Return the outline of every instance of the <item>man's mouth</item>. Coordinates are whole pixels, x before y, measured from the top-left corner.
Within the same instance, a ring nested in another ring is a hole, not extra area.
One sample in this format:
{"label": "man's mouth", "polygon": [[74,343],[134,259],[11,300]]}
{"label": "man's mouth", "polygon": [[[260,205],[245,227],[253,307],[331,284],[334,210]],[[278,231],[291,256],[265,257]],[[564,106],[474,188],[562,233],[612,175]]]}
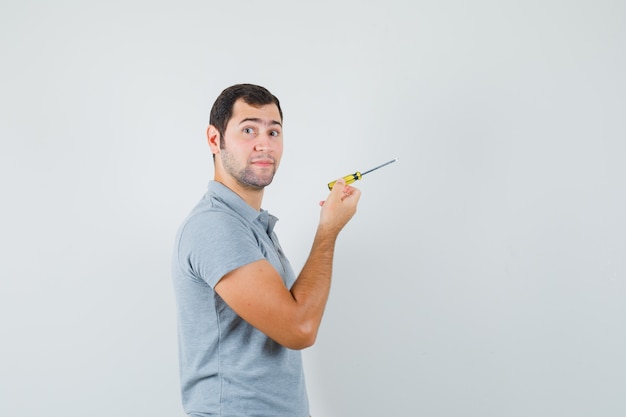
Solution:
{"label": "man's mouth", "polygon": [[253,164],[259,166],[264,166],[262,167],[274,165],[274,160],[269,158],[261,158],[259,159],[254,159],[250,162]]}

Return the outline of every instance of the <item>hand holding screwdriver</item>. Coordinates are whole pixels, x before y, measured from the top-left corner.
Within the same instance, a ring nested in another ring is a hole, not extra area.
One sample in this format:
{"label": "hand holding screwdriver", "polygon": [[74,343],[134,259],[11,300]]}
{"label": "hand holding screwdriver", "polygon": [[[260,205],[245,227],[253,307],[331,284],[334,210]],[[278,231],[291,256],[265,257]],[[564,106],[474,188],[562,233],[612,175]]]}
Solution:
{"label": "hand holding screwdriver", "polygon": [[330,193],[326,201],[320,201],[321,210],[319,227],[334,234],[339,232],[352,217],[355,214],[358,202],[361,194],[359,189],[350,186],[345,184],[344,180],[341,178],[337,180],[337,185]]}

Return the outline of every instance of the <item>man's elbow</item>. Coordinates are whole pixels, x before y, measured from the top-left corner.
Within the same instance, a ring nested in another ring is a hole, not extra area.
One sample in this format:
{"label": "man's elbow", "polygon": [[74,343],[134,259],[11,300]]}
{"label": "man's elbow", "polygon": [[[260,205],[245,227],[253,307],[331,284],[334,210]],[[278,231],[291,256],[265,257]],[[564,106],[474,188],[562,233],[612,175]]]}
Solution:
{"label": "man's elbow", "polygon": [[296,327],[292,334],[292,337],[285,341],[284,346],[290,349],[295,350],[300,350],[305,349],[312,346],[315,342],[317,337],[317,326],[311,323],[302,323]]}

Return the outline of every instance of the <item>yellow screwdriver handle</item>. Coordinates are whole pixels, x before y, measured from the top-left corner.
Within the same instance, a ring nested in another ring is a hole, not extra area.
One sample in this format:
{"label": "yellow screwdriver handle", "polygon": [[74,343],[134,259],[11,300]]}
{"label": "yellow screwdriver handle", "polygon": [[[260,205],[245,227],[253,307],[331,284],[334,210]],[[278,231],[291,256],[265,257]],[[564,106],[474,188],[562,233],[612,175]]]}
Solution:
{"label": "yellow screwdriver handle", "polygon": [[[358,171],[353,174],[348,175],[343,177],[345,184],[350,184],[362,179],[362,174]],[[328,183],[328,187],[331,191],[334,186],[336,182],[337,181],[331,181],[333,182]]]}

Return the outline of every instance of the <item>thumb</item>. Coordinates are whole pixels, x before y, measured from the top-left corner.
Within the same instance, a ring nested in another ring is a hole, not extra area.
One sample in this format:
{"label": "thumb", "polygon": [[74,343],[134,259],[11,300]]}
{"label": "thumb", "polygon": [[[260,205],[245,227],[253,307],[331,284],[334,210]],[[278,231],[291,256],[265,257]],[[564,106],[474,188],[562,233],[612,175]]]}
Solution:
{"label": "thumb", "polygon": [[345,185],[345,180],[343,178],[339,178],[334,185],[330,193],[329,199],[330,198],[340,199],[343,194],[346,184]]}

